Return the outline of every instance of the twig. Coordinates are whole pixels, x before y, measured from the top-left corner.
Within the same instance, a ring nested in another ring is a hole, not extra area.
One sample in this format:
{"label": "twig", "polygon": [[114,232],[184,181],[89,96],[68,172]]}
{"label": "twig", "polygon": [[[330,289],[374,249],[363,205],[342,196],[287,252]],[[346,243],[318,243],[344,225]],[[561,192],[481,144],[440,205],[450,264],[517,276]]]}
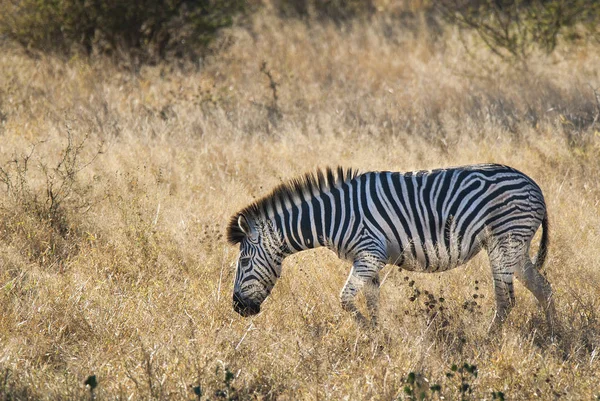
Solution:
{"label": "twig", "polygon": [[225,262],[228,251],[227,253],[226,251],[223,257],[221,269],[219,279],[218,285],[216,298],[217,302],[217,304],[220,300],[221,287],[222,281],[223,273],[225,266]]}
{"label": "twig", "polygon": [[278,97],[277,88],[279,84],[275,81],[271,72],[267,67],[267,64],[264,60],[261,65],[260,71],[267,76],[272,93],[272,102],[271,106],[267,106],[268,118],[271,124],[276,125],[276,124],[282,116],[278,103]]}
{"label": "twig", "polygon": [[264,74],[266,75],[269,80],[269,85],[272,91],[273,101],[273,105],[276,109],[277,107],[278,96],[277,93],[277,88],[278,84],[274,79],[270,70],[267,69],[267,65],[266,61],[263,61],[261,65],[260,71]]}
{"label": "twig", "polygon": [[393,270],[394,269],[390,269],[386,274],[382,280],[381,281],[380,286],[383,286],[383,284],[386,280],[390,274]]}
{"label": "twig", "polygon": [[235,348],[236,352],[240,346],[249,332],[250,331],[252,330],[254,326],[253,327],[253,322],[251,321],[249,326],[244,334],[236,346]]}
{"label": "twig", "polygon": [[157,208],[154,220],[153,221],[153,226],[156,226],[159,216],[160,209],[161,205],[159,201]]}

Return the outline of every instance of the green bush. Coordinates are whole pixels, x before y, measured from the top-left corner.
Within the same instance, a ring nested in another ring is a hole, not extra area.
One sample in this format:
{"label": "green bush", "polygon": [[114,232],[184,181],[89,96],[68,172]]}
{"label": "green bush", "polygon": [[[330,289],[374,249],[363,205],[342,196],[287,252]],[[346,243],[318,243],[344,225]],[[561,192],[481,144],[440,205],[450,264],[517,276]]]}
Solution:
{"label": "green bush", "polygon": [[244,9],[245,0],[210,0],[196,1],[172,0],[145,0],[137,1],[105,0],[0,0],[0,34],[16,41],[27,48],[56,52],[68,55],[79,52],[90,54],[95,51],[104,54],[114,54],[120,51],[133,55],[141,61],[161,60],[169,55],[194,55],[215,37],[215,33],[221,28],[231,25],[234,17]]}

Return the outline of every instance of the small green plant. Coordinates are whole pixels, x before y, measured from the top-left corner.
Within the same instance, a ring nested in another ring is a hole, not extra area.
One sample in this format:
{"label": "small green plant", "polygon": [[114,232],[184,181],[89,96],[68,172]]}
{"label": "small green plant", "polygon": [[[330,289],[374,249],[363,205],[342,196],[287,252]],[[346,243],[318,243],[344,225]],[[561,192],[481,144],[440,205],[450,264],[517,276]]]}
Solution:
{"label": "small green plant", "polygon": [[95,392],[94,392],[98,384],[97,381],[96,375],[91,375],[84,381],[84,385],[88,387],[90,391],[90,398],[91,400],[95,400]]}
{"label": "small green plant", "polygon": [[446,377],[450,379],[458,377],[459,381],[459,392],[461,401],[465,401],[471,397],[473,391],[473,387],[470,381],[478,377],[478,373],[476,365],[472,365],[465,363],[459,367],[455,364],[452,365],[449,372],[446,373]]}
{"label": "small green plant", "polygon": [[196,386],[194,386],[193,385],[192,390],[194,394],[197,398],[199,401],[201,398],[203,393],[200,385]]}
{"label": "small green plant", "polygon": [[[404,393],[408,398],[410,400],[416,400],[416,394],[418,391],[415,387],[415,382],[416,376],[414,372],[410,372],[405,381],[406,384],[403,389]],[[420,398],[423,400],[424,396]]]}
{"label": "small green plant", "polygon": [[492,392],[492,398],[493,400],[504,401],[505,399],[504,393],[500,391],[496,392]]}
{"label": "small green plant", "polygon": [[[232,382],[235,378],[235,374],[230,371],[228,367],[225,367],[224,370],[223,383],[223,387],[219,389],[215,390],[214,396],[219,400],[234,401],[239,400],[238,390],[234,387]],[[219,375],[220,368],[218,365],[215,372],[216,375]]]}
{"label": "small green plant", "polygon": [[437,393],[438,395],[441,391],[441,386],[438,384],[427,385],[427,380],[419,380],[420,375],[414,372],[410,372],[404,380],[403,394],[405,398],[402,399],[413,401],[421,401],[425,400],[430,399]]}

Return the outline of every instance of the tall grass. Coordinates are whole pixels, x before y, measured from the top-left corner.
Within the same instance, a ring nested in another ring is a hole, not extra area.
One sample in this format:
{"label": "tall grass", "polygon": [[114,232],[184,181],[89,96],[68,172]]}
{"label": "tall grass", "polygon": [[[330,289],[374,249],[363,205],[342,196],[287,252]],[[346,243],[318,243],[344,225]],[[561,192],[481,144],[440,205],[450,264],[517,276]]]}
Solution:
{"label": "tall grass", "polygon": [[[508,399],[592,399],[599,395],[600,299],[600,183],[600,110],[592,89],[599,86],[600,47],[593,43],[559,45],[553,55],[533,55],[527,70],[516,73],[475,40],[444,26],[431,28],[424,19],[406,25],[381,17],[342,26],[283,20],[266,12],[258,14],[248,28],[228,31],[232,44],[217,56],[205,60],[203,66],[145,66],[136,74],[121,71],[104,59],[62,61],[47,55],[33,59],[6,43],[0,53],[0,164],[3,174],[0,210],[0,392],[5,399],[89,398],[86,378],[97,376],[96,399],[117,398],[177,399],[181,398],[296,399],[393,399],[406,397],[407,376],[413,371],[413,385],[436,383],[445,399],[491,399],[501,393]],[[236,250],[225,242],[223,230],[230,215],[280,182],[320,166],[341,165],[362,169],[413,170],[480,162],[504,162],[526,172],[540,184],[546,197],[553,227],[550,253],[544,272],[553,285],[562,330],[552,339],[533,296],[517,284],[517,305],[499,335],[486,333],[495,308],[488,262],[482,254],[463,268],[437,275],[409,273],[388,266],[383,273],[381,327],[374,333],[362,333],[339,305],[338,294],[350,266],[324,249],[294,255],[284,262],[283,275],[259,316],[244,320],[230,307]],[[52,218],[50,190],[66,180],[69,188]],[[447,376],[452,366],[477,366],[477,375]],[[21,197],[8,182],[23,182]],[[73,174],[60,175],[66,159]],[[64,158],[75,145],[78,158]],[[466,382],[473,393],[460,392]]]}

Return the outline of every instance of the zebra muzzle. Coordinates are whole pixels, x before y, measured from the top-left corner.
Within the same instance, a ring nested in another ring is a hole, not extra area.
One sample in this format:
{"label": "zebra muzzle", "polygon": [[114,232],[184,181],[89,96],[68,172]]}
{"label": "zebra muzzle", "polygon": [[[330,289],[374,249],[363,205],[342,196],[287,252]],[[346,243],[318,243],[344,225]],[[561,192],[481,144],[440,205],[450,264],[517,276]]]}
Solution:
{"label": "zebra muzzle", "polygon": [[260,311],[260,304],[256,303],[249,299],[245,299],[236,293],[233,293],[233,309],[239,314],[244,317],[246,317],[258,314]]}

